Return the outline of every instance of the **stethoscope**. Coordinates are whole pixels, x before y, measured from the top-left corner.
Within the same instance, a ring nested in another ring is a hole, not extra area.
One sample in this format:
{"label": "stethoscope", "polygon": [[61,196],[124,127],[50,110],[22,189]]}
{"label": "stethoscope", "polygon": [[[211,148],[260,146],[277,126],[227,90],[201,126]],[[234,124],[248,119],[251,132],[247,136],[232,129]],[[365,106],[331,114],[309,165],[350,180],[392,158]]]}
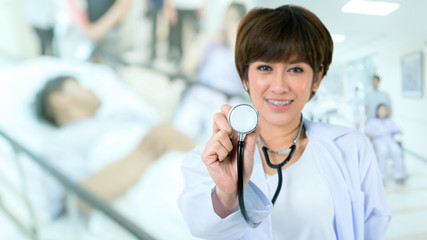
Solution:
{"label": "stethoscope", "polygon": [[[261,222],[254,222],[248,215],[244,204],[243,183],[243,160],[244,140],[245,136],[255,130],[259,121],[259,114],[255,108],[248,104],[239,104],[231,109],[228,116],[228,120],[231,127],[239,136],[237,154],[237,170],[238,176],[237,185],[238,199],[240,210],[247,224],[252,228],[256,228]],[[288,163],[292,157],[295,151],[297,143],[299,139],[302,127],[302,114],[301,116],[300,125],[297,137],[294,140],[292,146],[282,151],[274,151],[267,148],[259,136],[258,139],[262,147],[263,153],[268,166],[277,170],[278,174],[278,185],[272,200],[273,206],[280,192],[282,185],[282,167]],[[269,159],[268,152],[272,152],[278,154],[284,154],[290,152],[286,159],[279,164],[272,164]]]}

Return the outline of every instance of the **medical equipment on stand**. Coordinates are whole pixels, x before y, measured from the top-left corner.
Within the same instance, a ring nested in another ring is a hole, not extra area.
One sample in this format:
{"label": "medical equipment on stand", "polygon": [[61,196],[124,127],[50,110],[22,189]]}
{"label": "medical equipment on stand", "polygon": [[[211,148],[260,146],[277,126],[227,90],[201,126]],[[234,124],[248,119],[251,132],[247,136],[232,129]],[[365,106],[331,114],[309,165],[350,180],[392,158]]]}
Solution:
{"label": "medical equipment on stand", "polygon": [[[244,141],[245,136],[255,130],[259,121],[259,115],[256,109],[250,105],[246,104],[239,104],[232,108],[228,116],[229,123],[232,129],[239,134],[238,148],[237,153],[237,167],[238,179],[237,184],[238,198],[240,210],[247,224],[252,228],[256,228],[261,222],[254,222],[248,215],[244,204],[243,183],[243,163]],[[297,142],[298,142],[302,128],[303,123],[302,122],[303,116],[301,115],[300,125],[297,137],[295,138],[291,147],[281,151],[274,151],[267,148],[259,136],[258,139],[262,147],[263,153],[268,166],[277,169],[278,175],[278,185],[272,200],[273,205],[274,204],[280,192],[282,184],[282,172],[281,170],[284,165],[290,161],[295,151]],[[268,152],[271,152],[279,155],[289,153],[289,155],[279,164],[272,164],[269,159]]]}

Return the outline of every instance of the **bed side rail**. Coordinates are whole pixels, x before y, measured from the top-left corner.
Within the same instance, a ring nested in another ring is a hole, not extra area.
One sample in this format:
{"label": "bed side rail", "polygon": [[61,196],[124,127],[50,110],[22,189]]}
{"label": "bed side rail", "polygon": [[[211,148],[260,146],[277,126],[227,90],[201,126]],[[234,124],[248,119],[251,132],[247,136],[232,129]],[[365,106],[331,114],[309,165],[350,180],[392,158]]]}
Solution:
{"label": "bed side rail", "polygon": [[[144,240],[155,239],[111,207],[106,203],[91,193],[87,190],[71,180],[46,161],[30,151],[1,130],[0,131],[0,135],[9,143],[10,143],[15,153],[22,153],[26,155],[37,165],[53,178],[69,193],[80,198],[83,201],[95,209],[98,210],[129,233],[138,239]],[[32,210],[28,203],[28,198],[26,204],[31,215]],[[22,169],[19,169],[21,178],[23,173]],[[33,240],[38,238],[31,233]],[[36,233],[36,229],[30,229],[30,231]],[[17,225],[16,219],[12,219]],[[69,212],[72,214],[73,211]]]}

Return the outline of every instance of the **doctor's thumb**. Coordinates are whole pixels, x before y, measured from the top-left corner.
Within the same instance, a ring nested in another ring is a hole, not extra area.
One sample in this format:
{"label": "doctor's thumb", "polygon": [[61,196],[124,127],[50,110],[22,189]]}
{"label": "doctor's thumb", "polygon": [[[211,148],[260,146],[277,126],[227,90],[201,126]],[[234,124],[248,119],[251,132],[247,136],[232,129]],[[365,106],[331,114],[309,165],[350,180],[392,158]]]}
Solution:
{"label": "doctor's thumb", "polygon": [[245,152],[248,151],[253,155],[255,151],[256,145],[258,138],[258,137],[260,133],[260,126],[258,125],[254,131],[246,135],[245,144]]}

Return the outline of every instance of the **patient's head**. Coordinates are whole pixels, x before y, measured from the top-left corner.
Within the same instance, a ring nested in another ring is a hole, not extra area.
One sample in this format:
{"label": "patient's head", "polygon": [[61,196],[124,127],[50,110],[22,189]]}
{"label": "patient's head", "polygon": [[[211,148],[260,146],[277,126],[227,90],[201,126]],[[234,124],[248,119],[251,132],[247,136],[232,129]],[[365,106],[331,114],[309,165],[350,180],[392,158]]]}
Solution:
{"label": "patient's head", "polygon": [[59,76],[47,81],[47,82],[37,95],[36,98],[35,105],[38,117],[56,126],[61,126],[82,119],[92,117],[101,104],[100,99],[92,91],[81,86],[79,82],[74,77],[68,76]]}
{"label": "patient's head", "polygon": [[382,119],[384,119],[388,117],[388,110],[386,105],[384,104],[379,104],[377,107],[376,117]]}

